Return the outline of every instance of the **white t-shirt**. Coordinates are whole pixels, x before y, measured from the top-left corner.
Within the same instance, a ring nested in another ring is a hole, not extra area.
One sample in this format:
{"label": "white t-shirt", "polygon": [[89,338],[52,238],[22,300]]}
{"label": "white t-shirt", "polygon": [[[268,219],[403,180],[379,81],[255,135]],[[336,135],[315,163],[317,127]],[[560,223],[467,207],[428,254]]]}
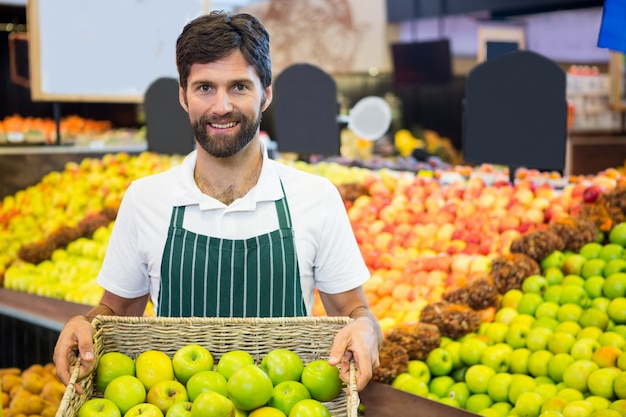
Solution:
{"label": "white t-shirt", "polygon": [[325,293],[339,293],[353,289],[364,283],[370,275],[361,255],[339,192],[328,179],[301,171],[269,159],[263,147],[263,166],[257,185],[244,196],[228,206],[202,193],[196,186],[193,175],[197,151],[191,152],[181,164],[164,172],[136,180],[128,188],[121,204],[102,267],[96,281],[108,291],[124,298],[136,298],[149,292],[156,311],[161,278],[161,263],[173,206],[186,206],[183,228],[195,233],[225,239],[245,239],[273,231],[278,228],[278,219],[274,202],[284,197],[279,181],[283,184],[292,221],[303,295],[308,314],[311,313],[314,300],[314,287]]}

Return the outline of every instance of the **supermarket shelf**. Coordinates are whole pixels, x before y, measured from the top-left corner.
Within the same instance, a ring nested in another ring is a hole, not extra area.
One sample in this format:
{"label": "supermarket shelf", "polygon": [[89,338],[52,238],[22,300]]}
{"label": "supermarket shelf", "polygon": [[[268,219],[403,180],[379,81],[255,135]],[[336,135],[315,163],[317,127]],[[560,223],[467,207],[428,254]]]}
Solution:
{"label": "supermarket shelf", "polygon": [[389,385],[378,382],[371,382],[359,393],[360,401],[364,406],[365,411],[364,416],[368,417],[425,416],[467,417],[476,416],[476,414],[422,397],[411,394],[394,388]]}
{"label": "supermarket shelf", "polygon": [[10,317],[44,328],[55,331],[59,331],[67,320],[75,315],[86,314],[92,307],[80,304],[66,302],[62,300],[38,296],[17,291],[0,288],[0,315]]}

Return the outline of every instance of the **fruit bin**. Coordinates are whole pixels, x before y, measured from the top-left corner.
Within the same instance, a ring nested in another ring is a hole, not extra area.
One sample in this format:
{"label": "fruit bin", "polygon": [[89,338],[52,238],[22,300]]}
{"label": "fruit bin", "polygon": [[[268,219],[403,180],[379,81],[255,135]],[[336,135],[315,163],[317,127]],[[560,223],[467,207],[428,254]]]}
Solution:
{"label": "fruit bin", "polygon": [[[298,354],[305,364],[318,359],[325,359],[330,352],[335,334],[352,320],[348,317],[245,318],[185,318],[98,316],[91,321],[94,331],[94,354],[97,359],[107,352],[114,351],[124,353],[135,359],[142,351],[155,349],[165,352],[171,358],[178,349],[187,344],[196,343],[205,347],[212,353],[216,360],[223,354],[232,350],[244,350],[251,354],[258,365],[263,356],[272,350],[278,348],[289,349]],[[75,391],[74,384],[78,375],[78,366],[73,372],[57,413],[57,417],[75,417],[81,405],[94,396],[102,396],[95,389],[95,370],[80,382],[84,392],[80,395]],[[329,410],[332,417],[357,417],[359,398],[356,386],[356,372],[353,364],[350,371],[350,381],[335,400],[324,403]]]}

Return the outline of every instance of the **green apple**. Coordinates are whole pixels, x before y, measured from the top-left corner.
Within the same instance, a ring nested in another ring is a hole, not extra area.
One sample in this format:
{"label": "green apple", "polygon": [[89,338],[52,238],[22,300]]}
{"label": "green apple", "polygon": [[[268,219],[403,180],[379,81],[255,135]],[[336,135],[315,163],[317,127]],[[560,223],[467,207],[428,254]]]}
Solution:
{"label": "green apple", "polygon": [[603,276],[607,277],[615,273],[622,272],[626,272],[626,259],[612,259],[606,263],[606,265],[603,271]]}
{"label": "green apple", "polygon": [[299,381],[304,368],[304,364],[298,354],[288,349],[273,349],[264,356],[261,362],[260,366],[268,375],[273,384],[276,385],[281,382],[289,380],[295,381]]}
{"label": "green apple", "polygon": [[585,395],[577,389],[568,387],[563,383],[565,387],[565,388],[560,389],[556,396],[559,396],[565,398],[569,402],[573,401],[582,400],[585,398]]}
{"label": "green apple", "polygon": [[515,289],[510,289],[503,294],[499,304],[501,308],[509,307],[517,310],[519,302],[523,295],[523,292],[519,289],[513,288]]}
{"label": "green apple", "polygon": [[408,376],[400,378],[401,374],[397,376],[392,383],[392,386],[397,389],[406,392],[416,395],[424,397],[429,393],[429,389],[428,383],[422,380],[412,376],[408,374],[403,374]]}
{"label": "green apple", "polygon": [[444,346],[439,345],[449,352],[452,359],[453,365],[453,370],[459,369],[465,365],[461,362],[460,354],[461,344],[458,340],[454,340]]}
{"label": "green apple", "polygon": [[570,351],[570,355],[576,360],[584,359],[587,360],[591,360],[595,351],[601,346],[598,340],[593,339],[589,338],[582,338],[576,340],[572,347]]}
{"label": "green apple", "polygon": [[599,297],[602,297],[603,295],[602,289],[605,281],[605,278],[601,275],[597,276],[592,276],[586,279],[583,286],[588,296],[593,300]]}
{"label": "green apple", "polygon": [[513,377],[513,375],[507,372],[500,372],[491,377],[488,383],[487,388],[487,393],[491,398],[495,402],[499,402],[508,401],[508,394]]}
{"label": "green apple", "polygon": [[408,362],[407,371],[408,374],[427,383],[431,380],[431,374],[430,369],[427,363],[421,360],[413,359]]}
{"label": "green apple", "polygon": [[191,415],[192,402],[187,401],[185,402],[176,403],[170,407],[165,417],[190,417]]}
{"label": "green apple", "polygon": [[492,367],[485,365],[481,364],[477,364],[469,367],[466,372],[465,377],[465,381],[471,393],[475,394],[480,393],[486,393],[488,384],[490,379],[497,373]]}
{"label": "green apple", "polygon": [[554,333],[568,333],[574,335],[572,336],[577,336],[577,335],[582,329],[582,327],[577,322],[569,321],[565,321],[567,322],[562,322],[554,329]]}
{"label": "green apple", "polygon": [[253,364],[255,363],[254,359],[250,353],[240,350],[231,350],[224,353],[219,359],[215,370],[221,374],[228,380],[233,373],[242,366],[247,365]]}
{"label": "green apple", "polygon": [[562,411],[563,417],[590,417],[595,410],[592,403],[588,401],[584,400],[578,400],[570,402],[564,407]]}
{"label": "green apple", "polygon": [[504,400],[506,401],[494,402],[490,408],[497,411],[499,416],[500,417],[505,417],[509,415],[513,407],[508,401],[509,400]]}
{"label": "green apple", "polygon": [[79,409],[77,415],[79,417],[121,417],[120,411],[116,405],[111,401],[107,399],[94,397],[86,401]]}
{"label": "green apple", "polygon": [[576,337],[577,339],[588,338],[595,339],[597,340],[601,334],[603,334],[603,330],[597,327],[593,326],[587,326],[589,327],[582,328],[578,333]]}
{"label": "green apple", "polygon": [[474,394],[470,395],[467,400],[465,406],[465,410],[474,413],[478,413],[483,410],[487,409],[494,403],[490,396],[484,393],[480,393],[478,394]]}
{"label": "green apple", "polygon": [[590,299],[583,286],[575,285],[563,285],[560,295],[559,304],[563,305],[568,304],[575,304],[581,307],[586,307],[590,304]]}
{"label": "green apple", "polygon": [[527,347],[522,347],[513,350],[511,354],[509,369],[510,372],[516,374],[528,374],[528,360],[532,352]]}
{"label": "green apple", "polygon": [[147,393],[144,384],[137,377],[130,375],[123,375],[113,379],[107,386],[104,393],[104,397],[116,404],[123,416],[132,407],[138,404],[145,402]]}
{"label": "green apple", "polygon": [[542,413],[553,411],[551,412],[558,412],[562,416],[561,412],[562,410],[568,402],[567,398],[557,395],[551,398],[544,401],[541,408]]}
{"label": "green apple", "polygon": [[453,367],[453,360],[451,356],[450,352],[443,348],[437,347],[429,352],[426,359],[426,363],[430,370],[431,375],[438,376],[447,375],[452,371]]}
{"label": "green apple", "polygon": [[528,392],[534,392],[537,385],[535,379],[529,375],[523,374],[513,374],[513,379],[512,379],[509,391],[509,402],[515,406],[519,396],[523,393]]}
{"label": "green apple", "polygon": [[175,378],[172,362],[171,358],[167,354],[162,351],[152,349],[143,352],[138,355],[135,362],[136,376],[144,385],[146,392],[150,390],[157,382],[165,380],[174,380]]}
{"label": "green apple", "polygon": [[543,303],[544,300],[541,294],[533,292],[525,292],[519,302],[518,307],[518,312],[521,314],[527,314],[534,317],[535,312],[539,305]]}
{"label": "green apple", "polygon": [[598,365],[593,361],[585,359],[576,360],[566,368],[563,374],[563,382],[569,387],[577,390],[581,392],[585,392],[588,390],[587,381],[592,372],[599,369]]}
{"label": "green apple", "polygon": [[624,247],[616,243],[608,243],[603,246],[598,255],[598,257],[608,262],[613,259],[619,259],[623,257]]}
{"label": "green apple", "polygon": [[605,277],[605,281],[603,285],[603,295],[609,299],[613,299],[618,297],[622,297],[626,296],[626,273],[622,272],[617,272],[612,274]]}
{"label": "green apple", "polygon": [[530,328],[532,327],[536,320],[537,319],[533,316],[535,315],[525,314],[520,314],[522,313],[519,314],[513,318],[509,324],[509,326],[514,325],[521,325]]}
{"label": "green apple", "polygon": [[311,397],[309,392],[303,384],[297,381],[287,380],[279,383],[274,387],[271,398],[268,403],[269,406],[276,408],[281,411],[287,416],[288,416],[291,409],[296,403],[304,399],[310,399]]}
{"label": "green apple", "polygon": [[103,393],[106,387],[110,381],[119,376],[126,375],[135,375],[135,361],[129,356],[119,352],[112,351],[103,354],[99,359],[97,364],[95,376],[95,387],[98,392]]}
{"label": "green apple", "polygon": [[460,404],[459,403],[456,399],[449,397],[443,397],[438,400],[439,403],[444,404],[450,407],[457,408],[461,408]]}
{"label": "green apple", "polygon": [[596,308],[586,308],[582,313],[578,321],[583,328],[588,327],[595,327],[599,328],[603,330],[607,329],[609,322],[609,316],[607,313]]}
{"label": "green apple", "polygon": [[565,286],[569,285],[573,285],[581,287],[584,285],[585,280],[582,276],[571,274],[564,276],[563,280],[561,284],[561,285]]}
{"label": "green apple", "polygon": [[489,338],[492,343],[499,343],[505,340],[506,333],[508,329],[508,324],[501,322],[494,321],[492,322],[485,322],[486,326],[485,332],[484,334]]}
{"label": "green apple", "polygon": [[559,324],[559,321],[555,318],[547,317],[543,317],[537,318],[533,324],[532,324],[531,328],[535,328],[540,327],[546,328],[554,332]]}
{"label": "green apple", "polygon": [[615,378],[613,383],[613,387],[615,396],[619,399],[626,399],[626,372],[622,371],[622,373],[618,374]]}
{"label": "green apple", "polygon": [[214,364],[214,360],[212,355],[208,349],[198,344],[188,344],[178,349],[174,354],[172,358],[172,364],[175,377],[180,382],[185,385],[191,376],[202,371],[213,370]]}
{"label": "green apple", "polygon": [[445,397],[450,387],[457,382],[452,377],[448,375],[439,376],[432,378],[428,384],[429,392],[435,394],[438,398]]}
{"label": "green apple", "polygon": [[489,345],[482,351],[481,356],[480,363],[488,366],[492,368],[497,372],[505,372],[509,370],[510,360],[510,356],[513,351],[512,347],[504,342],[500,342],[493,345]]}
{"label": "green apple", "polygon": [[569,253],[565,255],[561,269],[565,275],[571,274],[576,275],[581,275],[582,267],[586,261],[585,257],[579,254],[575,253]]}
{"label": "green apple", "polygon": [[617,376],[622,373],[621,369],[614,367],[598,368],[590,374],[587,383],[588,390],[591,394],[608,399],[612,399],[615,397],[614,390],[614,382]]}
{"label": "green apple", "polygon": [[616,410],[610,409],[606,408],[608,409],[596,409],[592,415],[594,417],[620,417],[624,415],[622,414]]}
{"label": "green apple", "polygon": [[527,293],[536,293],[542,296],[547,287],[547,282],[545,277],[541,275],[529,275],[522,283],[522,292]]}
{"label": "green apple", "polygon": [[544,301],[548,301],[560,304],[560,299],[561,293],[563,289],[563,285],[559,284],[555,284],[548,287],[544,293],[543,296]]}
{"label": "green apple", "polygon": [[608,240],[611,244],[616,244],[622,247],[626,247],[626,222],[621,222],[616,225],[609,231]]}
{"label": "green apple", "polygon": [[507,325],[519,314],[516,308],[512,307],[502,307],[497,310],[494,318],[494,322],[502,323]]}
{"label": "green apple", "polygon": [[557,320],[562,323],[563,322],[567,322],[569,321],[574,322],[578,322],[583,313],[583,307],[577,304],[569,302],[571,303],[565,303],[560,306],[557,312]]}
{"label": "green apple", "polygon": [[527,392],[524,392],[519,395],[515,403],[515,405],[512,411],[519,416],[538,417],[541,412],[541,407],[543,403],[543,399],[538,393],[531,391]]}
{"label": "green apple", "polygon": [[604,410],[608,409],[612,401],[606,398],[595,395],[589,395],[584,399],[592,403],[593,406],[596,411],[600,410]]}
{"label": "green apple", "polygon": [[619,411],[622,416],[626,415],[626,399],[624,399],[620,398],[620,399],[613,401],[609,407],[610,410],[614,410]]}
{"label": "green apple", "polygon": [[226,378],[217,371],[210,370],[208,371],[202,371],[195,374],[191,377],[189,379],[186,386],[189,398],[193,402],[201,392],[213,391],[225,396],[228,396],[227,382]]}
{"label": "green apple", "polygon": [[543,275],[546,280],[546,284],[549,286],[560,284],[562,283],[564,276],[563,272],[561,271],[560,267],[550,267],[543,270]]}
{"label": "green apple", "polygon": [[616,323],[618,324],[622,324],[626,323],[626,297],[617,297],[612,299],[609,304],[607,309],[608,317]]}
{"label": "green apple", "polygon": [[230,417],[234,416],[236,411],[234,403],[228,398],[216,392],[210,391],[201,393],[192,404],[191,413],[191,417],[205,417],[209,416],[222,417]]}
{"label": "green apple", "polygon": [[558,391],[559,391],[558,387],[554,383],[549,377],[545,377],[551,381],[548,382],[538,383],[534,391],[539,394],[542,398],[544,402],[550,398],[555,397]]}
{"label": "green apple", "polygon": [[603,246],[603,245],[597,242],[590,242],[583,245],[579,250],[579,254],[583,256],[587,259],[593,259],[598,258],[600,252]]}
{"label": "green apple", "polygon": [[457,382],[449,388],[447,392],[445,397],[442,397],[442,401],[446,398],[452,399],[457,403],[459,407],[463,408],[467,399],[471,394],[466,382]]}
{"label": "green apple", "polygon": [[626,338],[626,324],[616,324],[616,325],[612,327],[611,331],[615,332],[619,334],[623,337]]}
{"label": "green apple", "polygon": [[554,354],[565,353],[569,353],[576,339],[572,334],[568,333],[560,332],[562,333],[553,333],[549,336],[547,344],[547,349]]}
{"label": "green apple", "polygon": [[602,333],[598,338],[598,343],[602,346],[613,346],[618,348],[623,349],[626,344],[626,339],[620,334],[616,332],[608,330]]}
{"label": "green apple", "polygon": [[510,345],[514,350],[519,348],[526,347],[526,343],[529,332],[530,334],[531,327],[527,325],[518,323],[510,324],[505,338],[505,342]]}
{"label": "green apple", "polygon": [[540,266],[542,270],[544,270],[551,267],[555,267],[562,268],[565,259],[565,255],[562,251],[556,250],[551,253],[545,257],[540,261]]}
{"label": "green apple", "polygon": [[464,338],[461,342],[461,347],[459,352],[461,361],[464,365],[469,366],[474,365],[480,363],[480,360],[482,352],[488,345],[487,341],[485,339],[478,337],[473,337],[469,338]]}
{"label": "green apple", "polygon": [[553,353],[547,350],[538,350],[533,352],[530,356],[528,360],[528,370],[530,374],[535,377],[544,376],[548,376],[548,364],[550,360],[554,355]]}
{"label": "green apple", "polygon": [[163,417],[164,415],[160,409],[156,405],[149,403],[142,403],[134,406],[125,413],[123,417]]}
{"label": "green apple", "polygon": [[592,276],[603,276],[603,272],[605,267],[607,263],[604,259],[598,258],[593,259],[588,259],[583,265],[581,272],[581,276],[586,279]]}
{"label": "green apple", "polygon": [[526,338],[526,347],[532,351],[546,350],[548,342],[550,337],[554,332],[550,329],[543,327],[534,327],[536,328],[531,328]]}
{"label": "green apple", "polygon": [[[327,360],[319,359],[306,364],[302,372],[301,383],[305,385],[311,394],[312,398],[319,401],[332,401],[341,393],[343,384],[339,375],[339,370],[337,366],[330,365]],[[232,384],[229,378],[229,393],[232,397],[233,391],[231,390]],[[243,408],[238,405],[236,400],[235,405],[239,408]],[[248,366],[250,373],[252,370],[251,366]],[[255,386],[255,391],[259,389]],[[244,372],[243,377],[247,376]],[[238,369],[237,373],[241,373]]]}
{"label": "green apple", "polygon": [[189,399],[185,385],[178,381],[174,380],[164,380],[156,383],[147,393],[146,402],[156,405],[161,410],[163,414],[166,414],[170,407],[174,404],[180,402],[187,402]]}
{"label": "green apple", "polygon": [[313,399],[305,399],[295,404],[290,412],[289,417],[308,417],[312,416],[327,417],[331,417],[330,413],[326,406],[321,402],[317,401]]}
{"label": "green apple", "polygon": [[[228,391],[229,397],[237,408],[245,411],[249,411],[262,406],[268,402],[273,393],[273,385],[268,375],[257,366],[252,364],[243,366],[236,370],[228,379]],[[306,365],[303,371],[301,383],[306,386],[313,398],[319,401],[331,401],[340,393],[342,386],[337,367],[329,364],[327,360],[316,360]],[[325,378],[331,370],[335,378]],[[320,386],[320,379],[326,382],[327,386]],[[198,400],[204,393],[195,398]],[[328,384],[334,384],[330,388]]]}
{"label": "green apple", "polygon": [[608,307],[610,303],[611,299],[608,298],[603,296],[599,296],[601,297],[594,298],[591,302],[591,303],[589,307],[595,308],[604,312],[608,313]]}
{"label": "green apple", "polygon": [[537,308],[535,312],[535,317],[538,319],[544,317],[557,318],[558,309],[561,306],[557,303],[549,301],[545,301],[540,304]]}

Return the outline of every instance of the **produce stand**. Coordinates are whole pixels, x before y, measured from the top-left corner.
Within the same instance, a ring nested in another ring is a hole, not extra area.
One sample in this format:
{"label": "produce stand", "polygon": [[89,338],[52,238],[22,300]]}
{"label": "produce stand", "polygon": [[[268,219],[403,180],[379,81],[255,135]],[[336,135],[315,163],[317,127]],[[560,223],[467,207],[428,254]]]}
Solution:
{"label": "produce stand", "polygon": [[475,416],[476,414],[422,397],[411,394],[394,388],[389,385],[378,382],[372,381],[359,394],[361,404],[363,404],[365,410],[364,417],[392,417],[403,416],[410,417],[414,416],[433,417],[441,416],[452,417],[468,417]]}
{"label": "produce stand", "polygon": [[25,368],[31,364],[51,362],[52,354],[59,332],[63,325],[70,317],[80,314],[85,314],[92,307],[88,306],[11,290],[0,288],[0,339],[4,342],[3,347],[0,351],[0,367],[16,367]]}

